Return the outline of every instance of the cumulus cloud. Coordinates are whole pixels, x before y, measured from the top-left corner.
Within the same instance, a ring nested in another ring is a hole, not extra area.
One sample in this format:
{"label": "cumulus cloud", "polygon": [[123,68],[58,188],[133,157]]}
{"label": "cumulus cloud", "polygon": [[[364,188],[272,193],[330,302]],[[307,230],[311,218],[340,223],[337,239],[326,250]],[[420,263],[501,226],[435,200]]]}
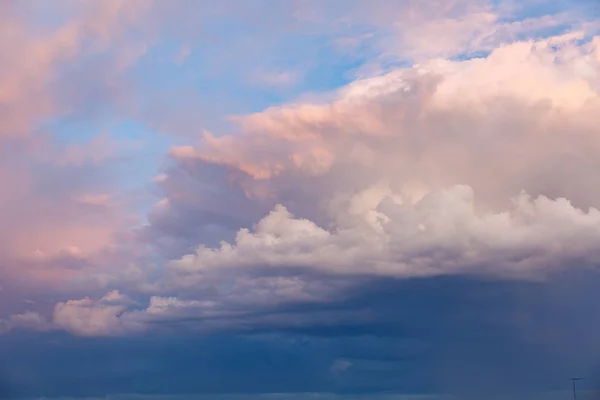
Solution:
{"label": "cumulus cloud", "polygon": [[[485,57],[461,61],[433,60],[378,77],[357,81],[340,90],[332,103],[296,103],[233,119],[240,126],[237,135],[218,135],[206,131],[197,145],[173,148],[170,166],[157,182],[164,196],[153,212],[145,234],[180,232],[199,208],[204,210],[195,228],[198,250],[186,254],[185,247],[173,247],[166,253],[180,255],[166,266],[156,284],[164,290],[193,296],[193,287],[220,287],[208,297],[216,302],[215,314],[226,315],[233,303],[222,287],[232,287],[245,294],[246,305],[265,310],[253,292],[231,277],[240,274],[249,282],[291,276],[296,282],[278,298],[279,289],[271,288],[268,296],[279,305],[301,301],[330,301],[353,285],[316,286],[312,283],[338,277],[386,276],[403,278],[457,274],[481,274],[507,278],[538,278],[565,268],[598,266],[596,244],[600,236],[599,187],[589,172],[599,167],[597,157],[598,78],[592,71],[598,68],[598,39],[577,33],[501,46]],[[205,216],[231,213],[228,224]],[[206,228],[212,224],[224,228],[207,233]]]}
{"label": "cumulus cloud", "polygon": [[500,274],[524,274],[578,264],[597,265],[600,260],[596,244],[600,238],[600,211],[593,208],[586,212],[574,207],[565,199],[551,200],[542,196],[532,199],[524,193],[514,199],[511,209],[498,213],[477,213],[474,206],[473,191],[467,186],[458,186],[445,190],[429,193],[415,203],[398,194],[373,191],[361,193],[350,199],[350,207],[347,214],[337,218],[343,218],[343,227],[328,231],[305,219],[295,218],[281,205],[258,223],[252,232],[247,229],[239,230],[234,244],[224,243],[218,248],[201,248],[192,256],[185,256],[169,266],[192,275],[225,268],[294,267],[312,268],[330,273],[387,275],[404,277],[473,272]]}
{"label": "cumulus cloud", "polygon": [[117,291],[113,291],[100,298],[93,299],[89,297],[57,303],[52,314],[52,326],[82,336],[118,336],[144,333],[150,330],[168,330],[176,327],[181,331],[205,334],[223,331],[251,332],[265,327],[294,326],[300,327],[309,326],[316,321],[333,322],[347,320],[352,313],[315,312],[311,315],[305,315],[299,310],[293,307],[310,304],[317,305],[340,297],[342,288],[348,287],[347,283],[292,276],[250,276],[242,272],[229,275],[213,275],[201,281],[192,279],[182,280],[180,274],[164,278],[160,284],[152,287],[150,292],[157,293],[177,292],[179,296],[151,295],[144,301],[135,301]]}
{"label": "cumulus cloud", "polygon": [[[207,133],[198,145],[174,148],[170,155],[174,163],[157,182],[166,195],[151,213],[150,225],[141,233],[148,235],[190,225],[186,217],[195,215],[195,193],[203,197],[205,211],[197,229],[224,222],[215,216],[232,213],[224,234],[213,230],[213,238],[225,239],[219,244],[202,244],[202,234],[197,250],[166,263],[148,290],[163,293],[150,298],[147,306],[116,305],[85,299],[58,304],[53,322],[76,333],[90,335],[131,332],[149,329],[158,321],[194,319],[207,330],[250,324],[275,323],[274,317],[249,317],[254,313],[292,304],[333,301],[354,286],[349,282],[334,284],[333,279],[371,276],[407,278],[459,274],[480,274],[505,278],[538,278],[565,268],[597,266],[600,260],[596,245],[600,239],[599,189],[588,172],[597,167],[597,113],[600,107],[597,76],[588,72],[598,66],[598,39],[577,34],[502,46],[484,58],[461,61],[437,60],[348,85],[331,104],[294,104],[235,119],[240,127],[240,134],[220,136]],[[232,194],[225,202],[223,189]]]}
{"label": "cumulus cloud", "polygon": [[[211,168],[228,177],[255,204],[270,204],[271,209],[278,201],[316,222],[331,223],[331,218],[323,214],[333,200],[368,188],[378,181],[387,179],[393,191],[410,186],[414,192],[427,192],[460,184],[470,185],[475,192],[478,206],[501,210],[509,204],[509,200],[524,190],[534,196],[565,197],[584,208],[594,205],[600,191],[587,171],[594,168],[597,145],[595,121],[599,105],[597,76],[588,73],[597,66],[598,38],[580,45],[576,36],[550,40],[518,43],[501,47],[485,58],[458,62],[440,60],[395,71],[381,77],[358,81],[341,90],[338,99],[328,104],[309,103],[270,108],[263,112],[236,118],[241,134],[218,136],[207,132],[197,146],[176,147],[170,153],[181,169],[194,173],[186,182],[195,186],[216,184],[205,180],[202,172]],[[169,192],[181,178],[176,170],[159,184]],[[178,202],[189,197],[178,185]],[[164,217],[174,210],[172,205],[161,213]],[[255,221],[263,216],[254,213]]]}
{"label": "cumulus cloud", "polygon": [[[119,334],[123,328],[122,321],[119,317],[133,301],[128,297],[114,290],[98,300],[87,298],[79,300],[71,300],[59,303],[55,307],[53,317],[53,321],[62,328],[70,332],[84,336],[99,335],[110,335]],[[130,326],[130,329],[135,329],[135,326]]]}
{"label": "cumulus cloud", "polygon": [[[546,132],[551,139],[547,149],[527,149],[529,157],[556,156],[555,142],[565,145],[569,135],[577,135],[577,140],[569,147],[585,145],[594,131],[595,113],[598,108],[598,78],[592,71],[597,68],[598,38],[580,46],[577,41],[583,36],[576,34],[534,42],[522,42],[500,47],[487,57],[465,61],[435,60],[406,69],[397,70],[381,77],[355,82],[342,91],[338,99],[329,104],[300,104],[272,108],[260,113],[237,118],[242,135],[217,137],[207,131],[199,147],[176,147],[171,154],[178,159],[197,159],[213,164],[223,165],[257,180],[267,180],[289,171],[310,175],[322,175],[331,170],[334,163],[361,163],[371,170],[377,166],[402,166],[402,162],[413,164],[412,176],[420,173],[424,167],[417,157],[426,159],[458,157],[458,151],[470,158],[464,163],[483,162],[485,168],[490,161],[475,159],[477,148],[498,153],[494,158],[516,156],[519,146],[528,145]],[[393,154],[380,154],[387,149],[395,151],[398,160],[393,160]],[[464,144],[466,149],[453,148],[453,142]],[[467,180],[472,171],[460,171]],[[459,161],[451,160],[437,160],[438,164]],[[567,127],[572,128],[576,133],[564,132]]]}

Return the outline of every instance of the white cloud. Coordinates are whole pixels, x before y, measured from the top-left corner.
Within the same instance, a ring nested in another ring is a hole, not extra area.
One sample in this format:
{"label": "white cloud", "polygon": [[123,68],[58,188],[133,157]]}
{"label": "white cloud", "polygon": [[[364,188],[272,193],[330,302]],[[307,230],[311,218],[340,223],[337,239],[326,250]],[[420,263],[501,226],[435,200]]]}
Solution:
{"label": "white cloud", "polygon": [[524,193],[515,198],[510,209],[497,213],[476,212],[472,189],[467,186],[456,186],[448,189],[430,193],[415,203],[397,193],[376,193],[377,198],[368,198],[365,207],[356,207],[357,202],[364,201],[371,193],[361,193],[349,199],[349,208],[344,215],[338,214],[337,218],[342,218],[344,227],[328,231],[305,219],[294,218],[283,206],[278,205],[273,212],[259,222],[252,232],[246,229],[240,230],[234,244],[224,243],[218,248],[200,248],[195,255],[190,255],[170,264],[170,268],[180,271],[189,280],[190,276],[227,268],[302,267],[338,274],[370,274],[408,277],[471,272],[521,276],[562,267],[570,267],[575,263],[582,265],[594,265],[600,262],[597,244],[600,239],[600,211],[591,208],[588,212],[575,208],[565,199],[551,200],[542,196],[532,199]]}
{"label": "white cloud", "polygon": [[120,334],[126,329],[133,331],[140,328],[134,322],[130,323],[121,318],[127,307],[134,303],[131,299],[115,290],[98,300],[87,298],[79,300],[71,300],[56,304],[53,316],[53,323],[74,334],[85,336],[110,335]]}

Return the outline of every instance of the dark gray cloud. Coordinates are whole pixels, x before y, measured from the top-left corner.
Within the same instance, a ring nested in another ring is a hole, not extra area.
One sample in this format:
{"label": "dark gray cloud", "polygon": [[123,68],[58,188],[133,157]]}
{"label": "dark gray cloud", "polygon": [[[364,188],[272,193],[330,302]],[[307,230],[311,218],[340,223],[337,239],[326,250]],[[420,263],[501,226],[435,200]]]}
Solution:
{"label": "dark gray cloud", "polygon": [[600,317],[594,302],[600,277],[596,272],[580,272],[573,275],[563,274],[545,282],[494,281],[460,277],[404,280],[373,280],[339,303],[321,304],[319,308],[298,305],[295,310],[278,310],[299,319],[316,312],[353,313],[362,316],[353,322],[310,323],[294,328],[292,324],[255,324],[252,328],[206,336],[190,335],[164,336],[159,333],[141,338],[76,338],[58,333],[36,334],[13,333],[0,338],[0,362],[5,393],[8,389],[16,396],[101,396],[112,393],[177,394],[211,393],[320,392],[352,393],[390,391],[398,393],[445,393],[476,398],[530,394],[539,399],[544,392],[568,389],[570,376],[586,376],[581,389],[593,389],[598,382]]}

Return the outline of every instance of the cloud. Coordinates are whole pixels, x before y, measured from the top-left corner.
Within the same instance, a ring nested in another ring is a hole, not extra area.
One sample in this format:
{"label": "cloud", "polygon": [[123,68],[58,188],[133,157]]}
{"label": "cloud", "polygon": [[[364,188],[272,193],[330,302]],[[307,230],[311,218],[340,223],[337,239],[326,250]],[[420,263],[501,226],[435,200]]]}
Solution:
{"label": "cloud", "polygon": [[[334,158],[345,156],[335,152],[331,146],[347,146],[344,150],[346,159],[368,163],[366,155],[380,149],[374,146],[393,143],[395,151],[415,151],[420,136],[426,136],[420,141],[450,138],[465,141],[469,138],[483,141],[482,145],[496,144],[505,126],[498,124],[487,129],[496,130],[487,137],[458,131],[463,120],[481,124],[490,124],[499,118],[523,125],[528,117],[542,129],[553,123],[557,125],[573,124],[578,117],[582,120],[576,128],[578,132],[589,133],[598,102],[598,79],[591,71],[597,66],[597,51],[595,41],[582,46],[577,44],[580,34],[533,42],[524,42],[500,47],[487,57],[459,62],[437,60],[394,71],[384,76],[353,83],[331,104],[301,104],[272,108],[260,113],[235,119],[241,126],[242,136],[216,137],[209,132],[204,133],[204,139],[197,148],[179,147],[171,151],[175,158],[184,159],[196,158],[214,164],[225,165],[258,179],[268,179],[289,170],[318,175],[329,170]],[[507,139],[526,141],[536,134],[521,131],[526,127],[520,126],[521,130]],[[438,120],[437,131],[446,128],[448,132],[436,132],[433,122]],[[554,135],[563,140],[566,133],[558,132]],[[511,116],[508,107],[514,107],[517,115]],[[377,136],[387,137],[375,143]]]}
{"label": "cloud", "polygon": [[[405,188],[416,193],[448,189],[458,184],[467,185],[473,189],[477,208],[504,210],[523,189],[533,196],[544,195],[550,198],[565,197],[581,208],[592,206],[600,192],[586,171],[594,168],[595,116],[598,109],[597,78],[584,72],[597,65],[595,41],[580,45],[574,39],[560,38],[502,46],[486,58],[458,62],[437,61],[391,72],[385,76],[356,82],[341,90],[338,98],[329,104],[293,104],[234,119],[240,125],[240,134],[221,136],[207,132],[197,146],[175,147],[170,154],[177,164],[161,184],[170,205],[159,212],[163,219],[182,209],[178,204],[192,200],[193,187],[218,187],[217,176],[224,175],[235,185],[227,189],[241,204],[248,195],[254,208],[245,210],[256,221],[278,202],[292,211],[321,225],[336,223],[329,209],[336,200],[370,188],[374,182],[387,181],[393,193]],[[179,186],[180,174],[177,168],[191,172],[185,189]],[[220,205],[216,200],[205,202],[218,211]],[[215,170],[208,182],[203,174],[210,169]],[[223,213],[240,209],[228,207],[219,211]],[[177,198],[170,198],[170,190],[177,190]]]}
{"label": "cloud", "polygon": [[[116,254],[136,218],[131,215],[131,205],[134,201],[119,187],[120,175],[115,171],[132,162],[124,157],[132,147],[130,141],[114,139],[115,122],[128,111],[127,101],[131,88],[127,72],[140,58],[145,47],[153,42],[152,23],[145,17],[151,2],[110,0],[103,3],[60,1],[50,10],[43,4],[20,4],[5,1],[2,5],[0,39],[0,115],[3,122],[0,132],[1,180],[4,189],[0,195],[0,217],[4,222],[0,230],[0,279],[17,287],[28,286],[42,292],[73,288],[75,281],[100,264],[117,263]],[[108,271],[105,264],[98,269]]]}
{"label": "cloud", "polygon": [[[167,278],[151,289],[155,293],[169,293],[176,287],[180,296],[151,295],[147,299],[147,306],[114,290],[99,299],[86,298],[57,303],[52,314],[52,321],[55,327],[83,336],[122,336],[143,334],[150,330],[171,331],[172,326],[184,332],[207,335],[230,330],[242,332],[253,331],[260,326],[276,326],[290,324],[301,328],[318,320],[329,321],[333,314],[325,311],[321,317],[316,314],[307,318],[293,311],[280,310],[273,315],[268,311],[288,306],[311,304],[317,305],[340,294],[338,288],[345,285],[329,281],[307,280],[293,276],[248,276],[241,273],[234,276],[217,276],[203,282],[189,280],[185,283]],[[336,321],[346,320],[349,316],[342,313],[335,316]]]}
{"label": "cloud", "polygon": [[[197,318],[198,330],[233,329],[238,326],[290,323],[289,315],[268,315],[271,305],[320,304],[341,299],[365,277],[381,276],[398,278],[474,274],[499,278],[539,279],[576,266],[595,268],[599,260],[595,244],[599,240],[600,213],[596,207],[600,191],[590,172],[597,168],[596,116],[600,107],[597,76],[589,72],[598,67],[598,39],[577,33],[503,45],[484,57],[460,61],[432,60],[380,76],[357,81],[339,90],[336,98],[330,103],[298,103],[270,108],[255,114],[233,117],[240,131],[227,136],[206,132],[196,145],[175,147],[170,154],[170,164],[157,182],[163,199],[155,206],[141,235],[172,261],[166,263],[152,283],[154,290],[175,299],[162,313],[176,319]],[[147,324],[156,318],[143,307],[128,310],[125,315]],[[266,292],[257,292],[252,288],[262,282],[273,282]],[[324,315],[331,323],[352,317]],[[298,321],[299,326],[312,323],[310,319]],[[244,299],[241,309],[236,296]]]}
{"label": "cloud", "polygon": [[[0,218],[5,221],[0,231],[0,275],[4,281],[25,281],[39,289],[40,284],[64,282],[76,275],[98,254],[107,250],[122,227],[132,222],[115,191],[111,168],[123,151],[121,144],[111,139],[107,133],[97,134],[102,128],[101,109],[123,104],[124,71],[138,59],[129,52],[139,44],[135,38],[120,43],[121,38],[128,37],[134,25],[141,32],[148,27],[140,22],[148,4],[144,1],[122,2],[118,0],[110,0],[99,5],[88,2],[57,1],[52,11],[54,16],[42,23],[36,18],[48,12],[43,4],[20,4],[5,1],[2,5],[0,39],[0,116],[3,122],[0,132],[0,155],[3,159],[0,176],[4,189],[0,195]],[[77,134],[73,135],[73,121],[88,119],[91,124],[83,123],[75,127]]]}
{"label": "cloud", "polygon": [[465,185],[427,194],[414,204],[400,195],[376,188],[351,198],[348,212],[338,214],[344,226],[333,231],[328,231],[305,219],[295,218],[281,205],[257,224],[253,232],[243,229],[239,231],[234,244],[224,243],[218,248],[200,248],[194,256],[185,256],[169,266],[188,274],[187,279],[224,268],[293,267],[315,268],[324,272],[347,274],[367,274],[411,277],[466,272],[516,275],[548,270],[577,263],[593,266],[599,262],[595,244],[600,238],[600,211],[592,208],[588,213],[575,208],[565,199],[551,200],[545,197],[531,198],[524,193],[515,199],[512,209],[498,213],[477,214],[473,202],[473,191]]}
{"label": "cloud", "polygon": [[31,285],[65,282],[82,272],[82,267],[91,263],[101,252],[114,252],[117,235],[135,221],[126,210],[126,203],[120,199],[113,186],[114,180],[108,165],[116,158],[113,154],[98,163],[80,159],[75,163],[69,163],[60,150],[46,145],[32,149],[25,146],[14,146],[8,145],[0,150],[5,162],[0,173],[6,177],[2,182],[9,189],[0,194],[0,216],[5,223],[0,230],[0,258],[2,262],[0,273],[4,279],[28,280]]}
{"label": "cloud", "polygon": [[[370,27],[359,33],[366,40],[374,40],[373,60],[390,53],[412,64],[347,84],[323,102],[298,101],[231,118],[234,133],[202,130],[196,142],[173,146],[154,188],[160,199],[147,215],[148,224],[137,230],[107,176],[114,144],[98,135],[87,145],[68,144],[58,151],[43,141],[27,154],[45,155],[39,165],[26,162],[31,170],[17,176],[18,157],[2,172],[17,190],[2,199],[11,228],[4,231],[6,274],[62,286],[88,288],[94,293],[59,300],[51,315],[54,324],[72,333],[87,336],[133,334],[195,318],[199,332],[293,323],[289,312],[277,314],[274,309],[339,301],[367,277],[410,278],[426,276],[476,274],[504,278],[538,278],[575,265],[596,266],[600,188],[590,172],[598,168],[597,115],[600,111],[599,42],[584,25],[562,29],[574,16],[569,14],[515,18],[518,8],[501,8],[486,2],[456,2],[441,9],[436,1],[422,5],[379,2],[367,13],[363,5],[352,3],[345,24]],[[129,5],[113,2],[99,8],[65,8],[77,16],[53,39],[31,38],[52,56],[31,79],[40,99],[55,99],[53,81],[66,77],[63,63],[101,52],[139,28],[145,34],[108,56],[106,78],[100,86],[109,90],[152,44],[157,32],[171,32],[180,42],[182,69],[203,50],[192,40],[198,32],[185,23],[169,28],[181,2],[168,7],[144,2]],[[332,39],[340,33],[322,23],[342,11],[332,4],[278,9],[299,29],[309,23],[311,31]],[[51,116],[69,112],[73,99],[60,97],[57,107],[32,114],[23,133]],[[343,321],[352,314],[315,315],[298,317],[297,327],[307,327],[315,320]],[[266,19],[263,32],[281,29],[282,22]],[[261,74],[283,84],[293,76]],[[122,108],[142,118],[142,107]],[[79,45],[88,39],[93,43],[91,54]],[[85,91],[74,90],[75,99],[87,98]],[[488,52],[475,59],[463,56],[481,51]],[[115,292],[135,301],[111,299]],[[125,105],[108,92],[109,103]],[[18,25],[16,31],[28,36],[30,31]],[[45,211],[20,213],[25,207]],[[555,34],[539,34],[550,27]],[[219,6],[205,15],[222,12]],[[97,12],[102,18],[89,20]],[[105,298],[97,290],[109,291]]]}
{"label": "cloud", "polygon": [[[109,293],[97,301],[87,298],[80,300],[72,300],[62,303],[58,303],[55,307],[53,318],[55,323],[68,331],[85,336],[92,335],[109,335],[118,334],[122,326],[119,317],[125,310],[128,304],[132,303],[131,299],[115,290]],[[130,328],[135,330],[135,325]]]}
{"label": "cloud", "polygon": [[[330,232],[307,220],[295,218],[281,205],[250,230],[241,229],[234,244],[224,243],[218,248],[200,247],[194,255],[187,255],[167,265],[160,286],[165,290],[204,297],[199,300],[152,296],[146,309],[128,309],[125,305],[105,306],[105,297],[97,302],[87,299],[58,304],[54,312],[54,323],[78,334],[93,335],[134,333],[144,330],[161,321],[196,320],[200,332],[234,329],[242,321],[255,326],[285,323],[300,326],[313,325],[319,318],[317,314],[307,314],[306,321],[295,315],[293,324],[281,311],[273,311],[275,319],[267,316],[271,309],[297,304],[320,304],[340,299],[360,281],[335,283],[331,276],[375,276],[407,278],[473,274],[507,278],[532,279],[554,275],[564,269],[596,267],[600,261],[596,244],[600,238],[600,211],[592,208],[588,213],[575,208],[565,199],[553,200],[543,197],[532,199],[524,193],[514,199],[513,209],[495,214],[476,214],[471,191],[466,185],[427,195],[416,202],[402,202],[403,197],[381,189],[359,194],[350,200],[349,212],[343,215],[346,227]],[[347,317],[342,313],[324,316],[329,324],[340,323]],[[360,319],[360,314],[351,313],[353,319]],[[73,312],[76,322],[68,317]]]}
{"label": "cloud", "polygon": [[23,313],[11,315],[8,320],[0,320],[0,333],[6,333],[16,329],[21,329],[37,331],[47,331],[53,328],[52,324],[43,316],[37,312],[27,311]]}
{"label": "cloud", "polygon": [[[60,15],[68,14],[66,23],[48,32],[38,28],[21,15],[28,13],[44,12],[42,5],[19,5],[13,2],[4,2],[1,22],[4,27],[0,33],[0,57],[2,61],[0,69],[0,112],[3,122],[0,135],[4,137],[29,136],[46,118],[55,118],[72,112],[79,102],[77,98],[69,98],[65,94],[70,93],[77,95],[84,91],[81,86],[77,93],[56,87],[57,81],[63,82],[64,72],[66,63],[74,63],[81,60],[82,56],[100,52],[115,43],[127,28],[136,22],[136,14],[141,15],[145,6],[145,1],[123,2],[119,0],[110,0],[98,5],[86,2],[74,7],[70,2],[60,1],[56,3],[56,12]],[[117,59],[121,58],[122,49],[116,49]],[[22,8],[26,9],[24,14]]]}
{"label": "cloud", "polygon": [[593,35],[599,33],[595,24],[594,6],[583,2],[574,3],[570,2],[525,2],[476,0],[472,1],[449,1],[429,0],[420,2],[379,0],[366,3],[359,0],[346,2],[343,8],[334,2],[304,2],[294,14],[301,20],[325,24],[333,34],[334,47],[346,55],[351,54],[369,59],[353,72],[362,77],[382,72],[407,63],[421,62],[434,58],[467,58],[487,53],[502,45],[581,30]]}
{"label": "cloud", "polygon": [[301,75],[296,71],[283,71],[265,72],[257,71],[253,78],[253,82],[257,84],[275,88],[292,86],[297,84],[301,78]]}

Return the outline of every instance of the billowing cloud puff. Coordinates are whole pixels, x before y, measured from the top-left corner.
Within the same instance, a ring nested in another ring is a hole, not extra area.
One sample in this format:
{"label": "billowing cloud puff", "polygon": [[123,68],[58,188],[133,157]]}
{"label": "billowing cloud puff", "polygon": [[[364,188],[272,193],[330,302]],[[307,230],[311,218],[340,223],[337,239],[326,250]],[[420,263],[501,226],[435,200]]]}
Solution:
{"label": "billowing cloud puff", "polygon": [[[385,276],[407,278],[459,274],[489,275],[506,278],[537,278],[564,268],[596,267],[600,261],[597,244],[600,239],[600,211],[593,209],[585,212],[572,206],[566,199],[551,200],[543,196],[533,199],[523,193],[514,199],[511,209],[498,213],[477,213],[473,205],[473,193],[468,186],[457,186],[451,189],[428,194],[414,203],[380,188],[352,197],[345,227],[329,231],[308,220],[295,218],[280,204],[252,230],[239,230],[234,244],[223,242],[219,248],[200,247],[194,255],[187,255],[167,265],[162,283],[171,291],[202,296],[203,300],[181,300],[174,297],[151,296],[147,309],[128,308],[126,302],[107,306],[105,297],[96,302],[87,299],[58,304],[54,312],[54,323],[78,334],[89,335],[131,333],[152,327],[154,322],[193,319],[199,324],[195,329],[205,332],[221,329],[234,329],[242,321],[255,327],[284,317],[271,321],[252,315],[258,311],[269,314],[269,309],[287,304],[316,304],[343,297],[343,292],[354,286],[350,283],[332,283],[336,276]],[[301,325],[315,323],[315,315],[304,321],[295,316],[294,323]],[[328,316],[328,323],[335,323],[342,315]]]}
{"label": "billowing cloud puff", "polygon": [[[261,113],[236,118],[243,133],[238,137],[206,134],[198,147],[180,147],[173,149],[172,154],[178,160],[195,160],[224,166],[255,181],[274,180],[288,174],[307,176],[333,176],[342,165],[362,170],[359,178],[366,174],[401,182],[410,179],[428,184],[447,185],[462,183],[477,185],[476,190],[493,180],[515,194],[520,189],[537,188],[534,182],[517,183],[518,175],[525,179],[543,168],[552,168],[550,161],[565,162],[563,158],[596,144],[594,138],[596,117],[599,105],[598,93],[599,81],[594,71],[598,68],[598,38],[580,45],[581,35],[569,35],[536,42],[521,42],[500,47],[484,58],[461,61],[434,60],[379,77],[353,83],[341,91],[337,100],[328,104],[301,104],[272,108]],[[511,166],[500,166],[509,157]],[[545,146],[537,146],[538,140],[545,140]],[[253,188],[258,185],[252,181],[248,186]],[[493,188],[482,187],[487,193]]]}
{"label": "billowing cloud puff", "polygon": [[195,275],[201,280],[203,274],[226,268],[295,267],[311,268],[335,274],[371,274],[409,277],[472,272],[479,273],[528,275],[532,273],[562,267],[571,267],[574,263],[593,266],[600,262],[597,244],[600,239],[600,211],[594,208],[586,212],[574,207],[565,199],[551,200],[542,196],[532,199],[524,193],[513,199],[514,204],[509,210],[498,213],[477,212],[474,206],[472,190],[466,186],[457,186],[450,189],[428,194],[414,204],[402,196],[376,189],[357,195],[350,200],[350,208],[343,218],[343,227],[328,231],[308,220],[295,218],[281,205],[259,222],[253,232],[243,229],[239,231],[234,244],[224,243],[218,248],[200,247],[195,255],[184,257],[168,266],[186,274],[185,282]]}
{"label": "billowing cloud puff", "polygon": [[[474,193],[474,207],[483,212],[502,212],[523,190],[535,197],[541,195],[553,199],[565,197],[577,207],[586,208],[597,205],[600,188],[588,172],[597,167],[597,152],[598,79],[593,72],[598,66],[598,39],[584,40],[578,34],[540,41],[517,43],[501,47],[485,58],[462,61],[436,60],[378,77],[356,82],[341,90],[338,99],[328,104],[297,104],[268,109],[263,112],[235,119],[240,127],[241,134],[221,136],[206,133],[199,145],[173,148],[171,155],[183,169],[194,172],[186,188],[180,187],[180,174],[176,169],[159,184],[168,196],[152,217],[156,222],[182,209],[176,205],[191,200],[189,184],[214,186],[205,179],[206,170],[217,168],[241,192],[232,196],[251,197],[253,203],[269,208],[280,203],[301,217],[309,218],[325,228],[344,226],[344,207],[338,204],[384,180],[393,194],[403,192],[412,198],[420,198],[425,193],[449,190],[457,185],[469,185]],[[212,212],[225,212],[215,203]],[[215,201],[203,200],[206,206]],[[254,214],[255,221],[264,215]],[[177,197],[169,195],[176,190]]]}
{"label": "billowing cloud puff", "polygon": [[[119,317],[132,302],[127,296],[123,295],[117,291],[113,291],[96,301],[89,298],[78,300],[72,300],[62,303],[57,304],[54,311],[53,319],[56,324],[73,333],[86,336],[91,335],[109,335],[121,333],[122,326]],[[135,325],[129,328],[134,329]]]}

